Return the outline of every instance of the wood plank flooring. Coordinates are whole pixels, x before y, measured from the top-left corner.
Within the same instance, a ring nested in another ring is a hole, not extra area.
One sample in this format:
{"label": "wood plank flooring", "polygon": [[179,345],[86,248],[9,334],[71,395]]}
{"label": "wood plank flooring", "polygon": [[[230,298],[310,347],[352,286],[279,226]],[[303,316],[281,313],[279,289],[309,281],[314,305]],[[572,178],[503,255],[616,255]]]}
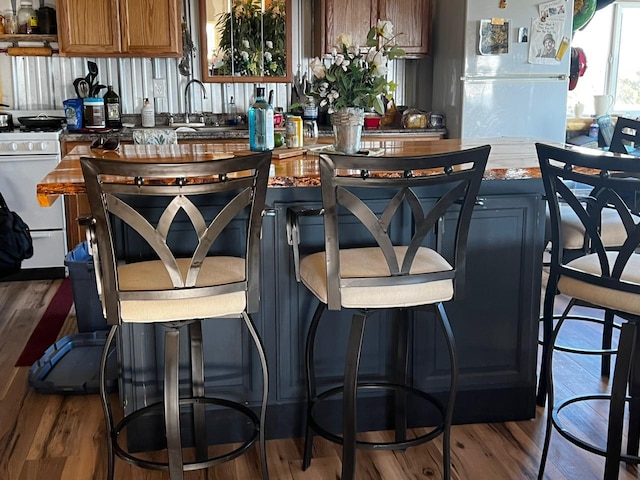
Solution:
{"label": "wood plank flooring", "polygon": [[[105,478],[105,437],[102,413],[98,395],[68,396],[36,394],[28,385],[28,367],[12,367],[61,280],[0,283],[0,480],[101,480]],[[536,419],[526,421],[489,424],[457,425],[452,430],[453,480],[515,480],[536,478],[544,432],[545,409],[538,408]],[[442,476],[441,441],[437,441],[402,452],[358,451],[358,479],[373,480],[436,479]],[[341,448],[317,437],[314,444],[314,460],[306,473],[301,470],[302,439],[271,440],[267,442],[271,480],[333,480],[339,478]],[[557,434],[553,435],[545,479],[554,480],[588,480],[602,478],[604,460],[570,445]],[[599,375],[599,359],[577,355],[557,354],[559,395],[607,389]],[[251,453],[226,464],[211,468],[204,472],[190,472],[185,475],[186,480],[260,479],[257,455],[254,448]],[[585,432],[595,442],[603,445],[607,406],[595,403],[567,416],[569,428]],[[116,479],[121,480],[150,480],[167,478],[163,473],[134,468],[116,459]],[[574,331],[573,338],[596,345],[600,337],[595,326]],[[640,479],[636,467],[621,464],[620,480]],[[75,331],[75,313],[72,308],[60,336]],[[366,433],[367,438],[390,438],[387,432]]]}

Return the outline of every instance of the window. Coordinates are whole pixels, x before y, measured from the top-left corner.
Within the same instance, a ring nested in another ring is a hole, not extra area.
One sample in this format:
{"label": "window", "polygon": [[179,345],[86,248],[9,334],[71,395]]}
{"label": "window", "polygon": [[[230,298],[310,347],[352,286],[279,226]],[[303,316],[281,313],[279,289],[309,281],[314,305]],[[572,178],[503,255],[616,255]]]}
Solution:
{"label": "window", "polygon": [[568,107],[573,115],[573,106],[580,101],[584,106],[584,115],[594,115],[594,95],[611,94],[615,100],[611,113],[634,117],[640,116],[640,58],[637,53],[637,46],[640,42],[640,0],[628,0],[614,3],[598,11],[584,29],[575,32],[571,46],[583,48],[587,59],[587,69],[583,77],[579,79],[576,88],[568,93]]}

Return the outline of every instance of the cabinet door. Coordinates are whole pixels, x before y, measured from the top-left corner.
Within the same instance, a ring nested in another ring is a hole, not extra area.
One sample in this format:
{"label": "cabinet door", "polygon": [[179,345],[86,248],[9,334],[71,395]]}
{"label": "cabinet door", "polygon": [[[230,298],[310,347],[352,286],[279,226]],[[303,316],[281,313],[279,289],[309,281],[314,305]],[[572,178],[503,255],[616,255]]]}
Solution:
{"label": "cabinet door", "polygon": [[405,50],[408,57],[415,56],[422,56],[430,53],[430,38],[432,19],[432,0],[405,0],[401,1],[393,0],[379,0],[379,14],[378,18],[388,20],[392,22],[394,26],[394,34],[400,34],[396,40],[398,45]]}
{"label": "cabinet door", "polygon": [[91,56],[100,57],[121,56],[144,57],[180,56],[182,51],[180,32],[180,9],[178,0],[58,0],[60,55],[65,56]]}
{"label": "cabinet door", "polygon": [[60,47],[60,56],[109,56],[121,52],[118,4],[118,0],[58,0],[58,39]]}
{"label": "cabinet door", "polygon": [[180,32],[180,9],[178,0],[121,0],[120,6],[122,33],[122,51],[132,56],[179,56],[182,51]]}
{"label": "cabinet door", "polygon": [[366,45],[367,34],[372,25],[377,21],[378,0],[352,0],[348,2],[340,0],[316,0],[316,17],[321,25],[316,25],[316,49],[319,56],[329,53],[336,43],[337,37],[343,33],[351,34],[354,44],[362,46]]}

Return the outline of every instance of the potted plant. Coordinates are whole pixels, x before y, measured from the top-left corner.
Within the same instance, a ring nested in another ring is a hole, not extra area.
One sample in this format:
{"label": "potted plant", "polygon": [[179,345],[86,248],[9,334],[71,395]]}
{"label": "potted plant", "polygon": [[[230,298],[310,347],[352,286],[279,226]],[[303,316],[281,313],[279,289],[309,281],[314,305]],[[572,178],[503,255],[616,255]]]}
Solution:
{"label": "potted plant", "polygon": [[319,100],[319,106],[331,112],[335,138],[335,149],[344,153],[351,154],[359,151],[362,126],[364,122],[364,109],[372,110],[382,115],[384,111],[383,96],[388,98],[395,89],[396,84],[387,80],[388,62],[406,53],[395,44],[392,22],[379,20],[368,33],[366,46],[362,47],[353,44],[351,35],[342,33],[337,40],[337,47],[333,49],[330,59],[322,60],[316,57],[309,63],[312,73],[311,94]]}

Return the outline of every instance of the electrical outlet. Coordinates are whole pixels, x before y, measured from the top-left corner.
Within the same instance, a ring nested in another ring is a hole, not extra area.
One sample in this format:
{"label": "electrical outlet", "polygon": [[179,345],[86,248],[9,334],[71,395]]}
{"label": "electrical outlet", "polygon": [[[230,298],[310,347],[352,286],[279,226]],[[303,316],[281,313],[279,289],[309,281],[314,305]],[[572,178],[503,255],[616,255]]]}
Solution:
{"label": "electrical outlet", "polygon": [[160,78],[158,79],[153,79],[153,94],[154,98],[166,98],[167,96],[166,79]]}

